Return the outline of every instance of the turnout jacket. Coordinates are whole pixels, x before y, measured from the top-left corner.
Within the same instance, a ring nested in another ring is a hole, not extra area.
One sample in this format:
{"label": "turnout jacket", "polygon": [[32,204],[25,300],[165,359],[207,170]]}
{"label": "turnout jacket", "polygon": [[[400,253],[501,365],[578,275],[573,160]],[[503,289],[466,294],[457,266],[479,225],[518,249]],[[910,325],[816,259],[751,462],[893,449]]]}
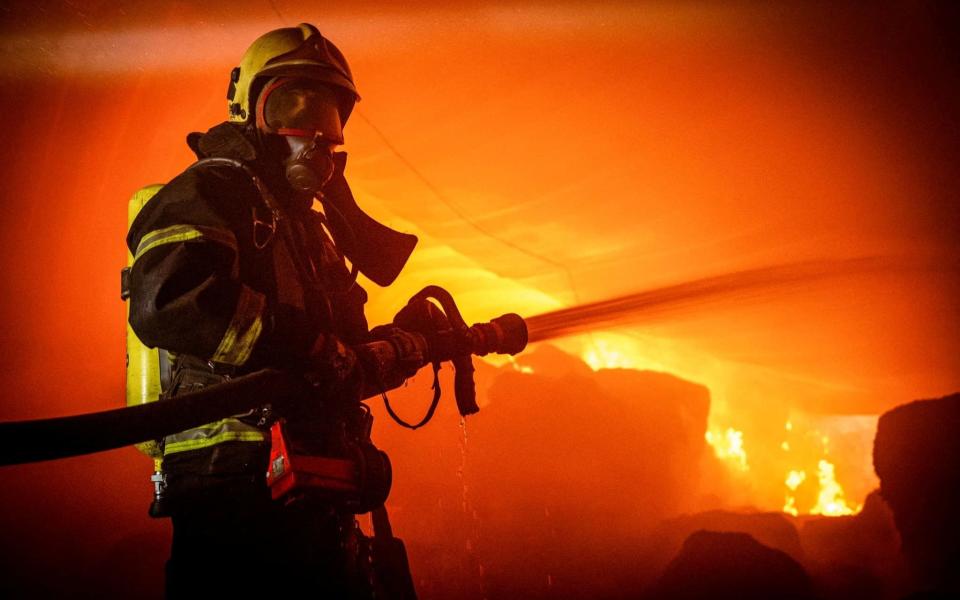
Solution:
{"label": "turnout jacket", "polygon": [[[303,201],[298,202],[283,178],[258,165],[253,147],[238,126],[226,123],[189,139],[200,160],[164,186],[142,209],[130,228],[126,242],[134,258],[130,273],[130,324],[143,343],[170,351],[175,365],[173,379],[164,395],[171,396],[221,381],[225,377],[269,366],[302,367],[318,334],[333,334],[348,345],[364,342],[369,335],[363,308],[367,296],[346,267],[342,256],[324,229],[325,217]],[[210,475],[263,477],[268,456],[268,434],[254,423],[232,418],[170,436],[163,441],[164,468],[169,478]],[[342,167],[334,177],[343,177]]]}

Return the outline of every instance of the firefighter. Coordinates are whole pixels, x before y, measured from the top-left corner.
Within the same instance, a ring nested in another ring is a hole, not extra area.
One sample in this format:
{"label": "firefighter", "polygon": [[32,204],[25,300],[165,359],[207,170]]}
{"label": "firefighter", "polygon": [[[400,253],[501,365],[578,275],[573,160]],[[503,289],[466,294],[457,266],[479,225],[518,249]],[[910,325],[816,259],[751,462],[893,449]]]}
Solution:
{"label": "firefighter", "polygon": [[[355,281],[358,270],[382,286],[396,278],[416,239],[378,225],[355,206],[344,175],[346,155],[335,150],[344,142],[343,127],[359,97],[343,54],[311,24],[267,32],[252,44],[230,76],[227,121],[187,139],[199,161],[162,187],[143,207],[131,225],[126,241],[134,259],[129,273],[130,325],[144,344],[169,352],[169,376],[162,395],[172,397],[268,366],[297,369],[305,373],[324,402],[304,403],[303,414],[291,421],[318,454],[338,454],[345,442],[369,444],[369,422],[360,404],[363,369],[351,347],[372,339],[364,314],[365,292]],[[163,464],[162,505],[154,506],[154,513],[172,518],[173,540],[166,569],[167,597],[221,596],[304,591],[319,597],[368,596],[370,576],[359,562],[354,514],[324,501],[275,502],[266,486],[272,417],[268,408],[172,435],[158,442]],[[410,365],[399,377],[409,376],[418,365]]]}

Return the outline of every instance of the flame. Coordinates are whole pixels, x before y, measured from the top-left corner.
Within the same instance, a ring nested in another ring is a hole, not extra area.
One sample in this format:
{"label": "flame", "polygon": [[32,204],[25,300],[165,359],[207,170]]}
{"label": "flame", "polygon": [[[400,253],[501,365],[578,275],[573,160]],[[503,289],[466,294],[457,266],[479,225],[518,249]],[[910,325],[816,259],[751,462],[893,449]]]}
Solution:
{"label": "flame", "polygon": [[[811,419],[798,415],[785,421],[779,439],[760,436],[751,440],[751,452],[759,452],[754,461],[749,461],[743,431],[727,424],[736,421],[736,416],[721,399],[711,406],[710,423],[704,437],[715,455],[731,472],[741,474],[740,486],[746,483],[751,502],[795,516],[806,514],[833,516],[856,514],[863,506],[847,501],[844,488],[837,479],[830,438],[820,427],[812,427]],[[579,349],[581,358],[594,370],[624,368],[678,371],[660,364],[664,349],[643,338],[642,344],[637,340],[609,333],[586,335]],[[670,358],[680,360],[690,357],[677,353]],[[842,454],[849,459],[850,451],[841,445]],[[513,369],[525,370],[514,363]]]}
{"label": "flame", "polygon": [[805,481],[806,477],[806,472],[801,470],[799,471],[793,470],[789,472],[785,483],[791,491],[795,491],[799,485]]}
{"label": "flame", "polygon": [[720,459],[728,462],[733,465],[741,471],[745,471],[749,470],[746,452],[744,448],[742,431],[737,430],[729,426],[722,434],[719,430],[708,430],[705,435],[706,442],[713,447],[715,455]]}
{"label": "flame", "polygon": [[[861,510],[862,504],[852,508],[846,501],[844,489],[836,479],[835,466],[825,458],[830,453],[829,446],[830,438],[818,431],[814,431],[811,435],[816,437],[822,448],[822,455],[817,464],[817,480],[818,490],[816,498],[816,504],[809,510],[809,514],[829,516],[838,516],[855,514]],[[787,489],[785,500],[782,511],[797,517],[800,513],[797,505],[796,491],[807,479],[807,471],[800,469],[793,469],[788,471],[784,483]],[[786,431],[790,432],[794,429],[791,421],[787,421],[785,427]],[[781,445],[782,450],[789,451],[789,442],[785,440]]]}
{"label": "flame", "polygon": [[683,365],[695,359],[685,353],[677,357],[675,361],[663,361],[663,358],[671,352],[665,348],[665,341],[654,338],[627,335],[606,333],[594,333],[581,337],[575,351],[594,372],[603,369],[625,369],[650,370],[670,373],[695,380],[695,376],[683,372],[675,362]]}
{"label": "flame", "polygon": [[795,506],[796,498],[788,494],[786,500],[785,504],[783,508],[783,512],[789,514],[793,516],[798,516],[799,512]]}
{"label": "flame", "polygon": [[818,494],[817,503],[811,510],[811,514],[820,514],[828,516],[838,516],[855,514],[861,510],[862,504],[852,508],[846,503],[842,486],[835,479],[835,466],[824,458],[818,462],[818,480],[820,489]]}
{"label": "flame", "polygon": [[802,470],[791,470],[788,474],[785,483],[789,491],[786,496],[785,503],[782,510],[786,513],[790,514],[794,516],[798,516],[799,512],[796,506],[796,498],[794,494],[799,486],[806,480],[806,472]]}
{"label": "flame", "polygon": [[627,368],[635,368],[635,363],[628,355],[617,348],[604,339],[599,339],[590,344],[582,356],[583,360],[595,371],[602,369]]}

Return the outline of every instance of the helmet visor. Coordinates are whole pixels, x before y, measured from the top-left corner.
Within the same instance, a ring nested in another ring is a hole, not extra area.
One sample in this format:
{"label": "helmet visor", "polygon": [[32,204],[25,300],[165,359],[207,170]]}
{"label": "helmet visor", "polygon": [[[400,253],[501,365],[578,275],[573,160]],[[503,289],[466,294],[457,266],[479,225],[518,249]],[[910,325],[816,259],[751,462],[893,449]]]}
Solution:
{"label": "helmet visor", "polygon": [[312,138],[319,137],[332,143],[343,144],[343,133],[338,108],[338,97],[333,90],[319,82],[300,79],[278,81],[276,86],[267,86],[263,117],[267,129],[281,135]]}

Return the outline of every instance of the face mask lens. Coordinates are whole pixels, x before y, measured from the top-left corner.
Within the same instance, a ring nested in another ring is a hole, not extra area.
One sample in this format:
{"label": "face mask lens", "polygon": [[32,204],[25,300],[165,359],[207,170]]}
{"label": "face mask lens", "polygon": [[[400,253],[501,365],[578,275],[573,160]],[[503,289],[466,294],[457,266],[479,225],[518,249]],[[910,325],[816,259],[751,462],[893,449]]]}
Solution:
{"label": "face mask lens", "polygon": [[334,92],[324,85],[309,81],[293,81],[272,90],[267,97],[264,108],[264,121],[269,129],[281,135],[309,138],[319,137],[325,141],[338,144],[343,142],[342,127],[339,116],[337,98]]}

